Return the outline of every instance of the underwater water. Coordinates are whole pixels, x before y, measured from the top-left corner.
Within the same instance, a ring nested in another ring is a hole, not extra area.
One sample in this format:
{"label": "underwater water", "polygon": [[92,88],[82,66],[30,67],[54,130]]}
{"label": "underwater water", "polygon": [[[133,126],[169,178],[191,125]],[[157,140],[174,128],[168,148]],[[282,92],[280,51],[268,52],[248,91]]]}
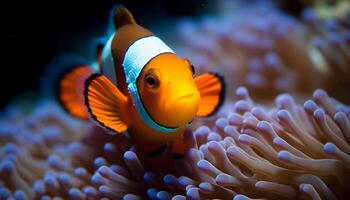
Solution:
{"label": "underwater water", "polygon": [[[183,135],[183,140],[186,146],[186,153],[184,158],[174,159],[169,148],[157,157],[150,157],[138,149],[133,140],[122,134],[112,135],[92,122],[81,121],[70,116],[63,110],[55,99],[38,96],[28,104],[28,99],[19,99],[2,109],[0,117],[0,199],[165,199],[181,200],[218,199],[349,199],[350,161],[350,2],[340,0],[329,5],[323,2],[305,3],[298,14],[288,12],[289,5],[279,6],[278,1],[255,1],[249,4],[242,1],[218,1],[205,13],[195,17],[178,17],[169,24],[158,25],[153,29],[177,54],[190,60],[196,68],[196,75],[212,70],[223,75],[226,81],[226,100],[222,108],[211,118],[197,118]],[[53,91],[44,91],[45,95]]]}

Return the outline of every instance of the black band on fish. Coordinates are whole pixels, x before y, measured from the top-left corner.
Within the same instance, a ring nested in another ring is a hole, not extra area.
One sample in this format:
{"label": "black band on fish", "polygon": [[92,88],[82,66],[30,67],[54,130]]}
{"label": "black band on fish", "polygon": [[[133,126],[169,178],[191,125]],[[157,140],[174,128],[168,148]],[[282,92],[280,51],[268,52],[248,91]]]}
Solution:
{"label": "black band on fish", "polygon": [[226,95],[226,84],[223,77],[219,74],[214,72],[208,72],[208,73],[213,75],[217,77],[220,80],[221,84],[221,89],[219,98],[219,102],[218,103],[215,107],[213,111],[214,112],[212,112],[205,116],[208,117],[209,117],[215,114],[219,109],[224,102]]}

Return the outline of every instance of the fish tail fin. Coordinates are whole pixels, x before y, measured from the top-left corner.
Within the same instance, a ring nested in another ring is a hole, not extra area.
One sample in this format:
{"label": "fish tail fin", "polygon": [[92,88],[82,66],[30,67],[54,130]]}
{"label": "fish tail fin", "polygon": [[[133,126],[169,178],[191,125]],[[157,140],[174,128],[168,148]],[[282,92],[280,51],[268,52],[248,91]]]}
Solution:
{"label": "fish tail fin", "polygon": [[130,24],[136,24],[136,22],[133,16],[129,10],[125,7],[122,5],[117,5],[114,9],[114,14],[113,21],[114,19],[114,24],[117,29],[123,26],[123,25]]}
{"label": "fish tail fin", "polygon": [[84,87],[85,81],[94,71],[90,66],[86,65],[78,65],[73,68],[69,70],[62,74],[58,82],[57,87],[57,98],[62,106],[67,112],[73,116],[83,120],[88,120],[89,114],[86,107],[84,103]]}

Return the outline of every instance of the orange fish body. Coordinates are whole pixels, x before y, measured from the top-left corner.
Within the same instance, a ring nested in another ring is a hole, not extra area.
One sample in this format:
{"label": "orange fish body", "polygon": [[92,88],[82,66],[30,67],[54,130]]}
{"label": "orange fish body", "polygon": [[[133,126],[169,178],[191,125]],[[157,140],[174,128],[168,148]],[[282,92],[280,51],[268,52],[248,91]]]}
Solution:
{"label": "orange fish body", "polygon": [[[100,67],[96,74],[91,74],[91,70],[86,69],[85,73],[78,72],[85,76],[79,76],[77,70],[71,72],[67,76],[71,84],[61,84],[61,101],[63,105],[71,114],[78,113],[80,118],[91,118],[104,128],[117,133],[127,131],[131,138],[140,143],[152,144],[162,144],[179,139],[184,132],[188,124],[197,116],[208,116],[214,113],[222,102],[224,91],[224,85],[221,77],[213,73],[206,73],[194,78],[194,68],[188,60],[179,57],[165,44],[148,30],[138,25],[131,14],[125,7],[120,6],[115,9],[114,22],[117,30],[110,38],[102,51]],[[79,90],[74,85],[80,84],[85,79],[84,91]],[[86,80],[86,74],[90,72],[90,76]],[[63,95],[67,98],[62,100]],[[77,80],[71,79],[75,76]],[[81,112],[77,112],[80,108]]]}

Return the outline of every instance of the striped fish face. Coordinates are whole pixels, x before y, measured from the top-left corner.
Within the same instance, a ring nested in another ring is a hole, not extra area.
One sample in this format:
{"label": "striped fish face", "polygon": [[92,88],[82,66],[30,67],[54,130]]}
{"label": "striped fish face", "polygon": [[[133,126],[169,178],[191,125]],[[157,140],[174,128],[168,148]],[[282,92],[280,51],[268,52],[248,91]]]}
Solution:
{"label": "striped fish face", "polygon": [[153,58],[144,68],[137,81],[138,88],[141,98],[142,103],[148,113],[154,121],[162,126],[174,128],[177,127],[182,127],[188,124],[195,116],[199,106],[200,100],[200,95],[193,79],[193,72],[189,62],[171,53],[165,53]]}

